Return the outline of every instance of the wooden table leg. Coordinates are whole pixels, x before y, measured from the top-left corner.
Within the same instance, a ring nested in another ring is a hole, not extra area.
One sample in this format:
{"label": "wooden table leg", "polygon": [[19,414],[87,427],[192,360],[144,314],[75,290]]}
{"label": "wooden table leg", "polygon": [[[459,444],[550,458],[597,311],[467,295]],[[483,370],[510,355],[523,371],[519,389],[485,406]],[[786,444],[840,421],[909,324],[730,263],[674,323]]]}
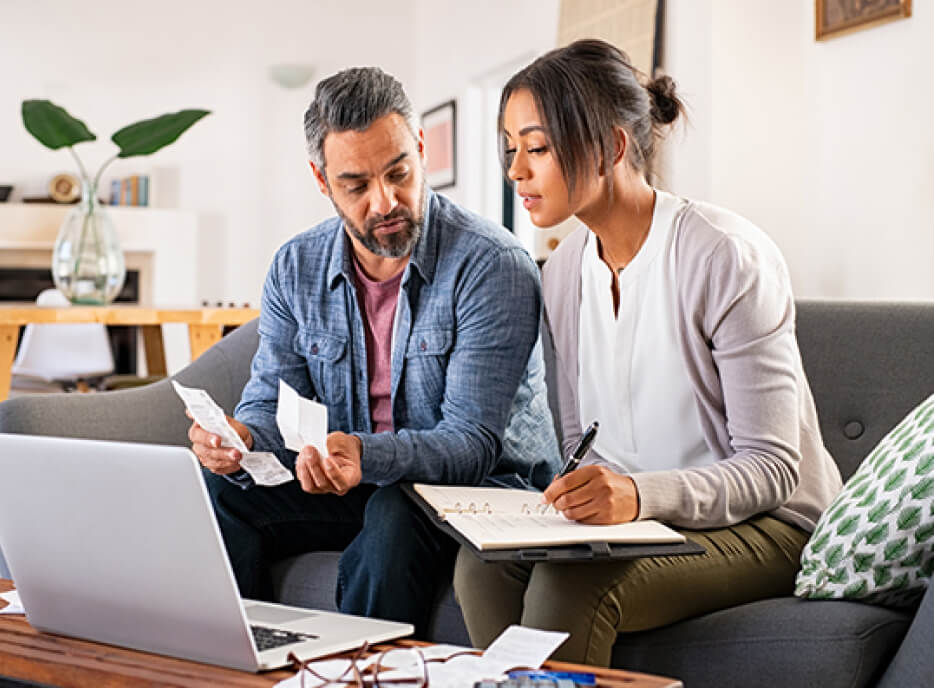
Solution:
{"label": "wooden table leg", "polygon": [[0,401],[6,400],[9,396],[11,377],[11,370],[15,357],[16,348],[20,327],[19,325],[0,325]]}
{"label": "wooden table leg", "polygon": [[143,338],[146,360],[147,376],[167,376],[167,368],[164,345],[163,334],[161,325],[143,325],[141,328]]}
{"label": "wooden table leg", "polygon": [[223,325],[199,324],[188,324],[190,348],[191,350],[191,360],[194,361],[206,350],[221,339],[223,331]]}

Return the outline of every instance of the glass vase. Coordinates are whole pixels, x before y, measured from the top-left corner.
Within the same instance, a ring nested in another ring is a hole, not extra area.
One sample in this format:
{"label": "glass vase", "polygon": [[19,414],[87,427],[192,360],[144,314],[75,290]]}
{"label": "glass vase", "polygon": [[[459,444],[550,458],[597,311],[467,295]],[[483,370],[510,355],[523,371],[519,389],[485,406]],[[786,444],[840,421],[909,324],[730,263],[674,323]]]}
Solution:
{"label": "glass vase", "polygon": [[85,180],[83,184],[81,201],[67,213],[60,228],[53,250],[52,263],[52,274],[55,285],[73,304],[92,305],[107,305],[115,299],[122,288],[125,276],[125,266],[124,257],[110,216],[105,207],[100,204],[96,195],[96,187]]}

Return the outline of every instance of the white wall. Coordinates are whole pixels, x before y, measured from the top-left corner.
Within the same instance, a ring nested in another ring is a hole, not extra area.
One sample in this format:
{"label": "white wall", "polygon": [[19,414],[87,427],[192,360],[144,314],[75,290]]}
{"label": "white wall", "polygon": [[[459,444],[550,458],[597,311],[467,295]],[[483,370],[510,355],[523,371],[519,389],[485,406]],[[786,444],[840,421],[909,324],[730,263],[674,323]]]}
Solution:
{"label": "white wall", "polygon": [[[483,89],[555,44],[559,0],[402,0],[393,3],[365,0],[352,5],[334,0],[278,0],[258,8],[217,0],[165,0],[155,11],[112,0],[80,5],[59,0],[5,3],[0,29],[0,64],[5,65],[0,92],[0,184],[48,176],[74,167],[66,152],[44,150],[21,126],[18,103],[26,97],[50,98],[86,121],[103,141],[77,148],[88,164],[99,163],[113,150],[108,135],[130,121],[190,106],[215,110],[175,144],[149,158],[121,161],[112,167],[113,175],[152,171],[178,207],[200,213],[199,291],[205,298],[256,302],[272,251],[288,237],[332,213],[308,173],[300,121],[315,82],[294,91],[282,90],[266,77],[268,65],[288,61],[313,62],[319,78],[352,64],[379,64],[403,80],[419,112],[452,98],[459,100],[458,184],[446,194],[482,212],[500,180],[486,171],[494,124]],[[934,299],[934,132],[925,124],[934,102],[928,66],[934,63],[934,15],[929,3],[915,2],[913,17],[817,44],[813,37],[813,0],[667,0],[666,64],[690,104],[691,125],[670,137],[661,183],[667,188],[729,207],[751,218],[774,237],[788,259],[798,296]]]}
{"label": "white wall", "polygon": [[[198,107],[214,111],[172,145],[150,157],[119,161],[109,168],[113,176],[152,172],[154,195],[166,203],[200,214],[199,293],[205,298],[258,304],[263,277],[274,250],[286,239],[333,213],[329,203],[321,197],[307,167],[301,122],[316,79],[350,65],[378,62],[411,88],[414,77],[414,4],[405,0],[389,3],[374,0],[348,5],[338,0],[280,0],[259,5],[218,0],[165,0],[157,5],[110,0],[81,3],[49,0],[5,3],[0,21],[0,64],[4,65],[0,98],[0,182],[30,187],[58,172],[76,169],[67,151],[48,151],[26,132],[20,120],[20,102],[27,98],[48,98],[84,121],[100,140],[75,147],[87,166],[95,168],[115,151],[109,135],[130,122],[180,109]],[[317,66],[316,78],[303,88],[288,92],[269,80],[267,67],[280,62],[309,62]]]}
{"label": "white wall", "polygon": [[501,177],[496,159],[495,114],[501,88],[509,76],[536,56],[554,47],[557,34],[559,0],[474,0],[470,2],[455,0],[416,0],[416,78],[413,98],[417,111],[422,112],[448,100],[457,99],[457,184],[442,191],[447,196],[493,218],[501,217]]}
{"label": "white wall", "polygon": [[926,125],[934,100],[929,69],[934,62],[934,11],[929,3],[913,3],[913,17],[822,42],[815,42],[813,0],[795,2],[703,0],[669,0],[665,64],[692,107],[692,126],[673,133],[664,174],[673,190],[724,205],[752,219],[773,237],[786,255],[798,296],[934,300],[934,132]]}

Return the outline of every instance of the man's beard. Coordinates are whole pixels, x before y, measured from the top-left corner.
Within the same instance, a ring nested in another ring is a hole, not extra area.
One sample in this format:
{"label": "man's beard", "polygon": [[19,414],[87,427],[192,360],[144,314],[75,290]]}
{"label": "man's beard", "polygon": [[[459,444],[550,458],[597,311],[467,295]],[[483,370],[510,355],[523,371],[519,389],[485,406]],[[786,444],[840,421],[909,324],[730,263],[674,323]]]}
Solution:
{"label": "man's beard", "polygon": [[[349,232],[368,250],[378,256],[389,258],[400,258],[410,254],[421,235],[424,218],[426,195],[425,187],[423,184],[417,205],[415,217],[408,207],[400,205],[388,214],[368,217],[362,230],[351,221],[332,198],[332,202],[338,215],[340,216]],[[400,219],[406,221],[403,228],[395,232],[381,236],[376,236],[375,229],[378,225]]]}

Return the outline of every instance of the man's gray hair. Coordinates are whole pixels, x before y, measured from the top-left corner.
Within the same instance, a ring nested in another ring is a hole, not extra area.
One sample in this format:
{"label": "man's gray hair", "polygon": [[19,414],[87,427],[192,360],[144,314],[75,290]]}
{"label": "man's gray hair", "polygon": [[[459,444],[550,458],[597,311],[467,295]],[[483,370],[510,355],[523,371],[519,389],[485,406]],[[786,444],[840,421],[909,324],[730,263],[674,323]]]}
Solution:
{"label": "man's gray hair", "polygon": [[358,67],[344,70],[319,82],[316,88],[315,96],[304,115],[304,127],[309,157],[319,170],[324,170],[324,140],[330,132],[363,131],[370,127],[376,120],[393,113],[399,114],[406,122],[415,137],[417,131],[411,104],[400,82],[377,67]]}

